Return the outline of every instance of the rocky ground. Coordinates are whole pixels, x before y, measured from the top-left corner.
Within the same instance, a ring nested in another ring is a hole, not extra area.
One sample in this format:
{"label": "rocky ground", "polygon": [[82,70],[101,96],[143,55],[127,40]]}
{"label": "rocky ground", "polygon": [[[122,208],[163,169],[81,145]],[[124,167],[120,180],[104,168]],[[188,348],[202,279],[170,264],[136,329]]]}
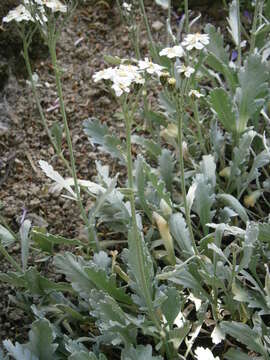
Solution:
{"label": "rocky ground", "polygon": [[[40,121],[30,88],[21,72],[15,72],[16,76],[11,74],[0,95],[0,188],[1,214],[12,228],[17,231],[23,214],[32,221],[33,225],[45,227],[52,233],[73,238],[82,236],[82,223],[76,206],[68,200],[50,192],[50,181],[42,174],[37,161],[41,159],[48,161],[63,175],[67,175],[66,171],[55,155]],[[117,110],[117,105],[107,92],[100,86],[93,85],[92,74],[105,66],[103,59],[104,55],[116,55],[124,58],[133,54],[129,43],[127,29],[122,25],[116,7],[111,7],[102,1],[95,5],[87,4],[78,8],[61,37],[58,48],[58,57],[63,70],[63,88],[69,124],[71,129],[77,168],[79,178],[92,179],[95,174],[95,160],[108,161],[107,157],[98,153],[89,143],[82,130],[82,123],[86,118],[94,116],[113,128],[117,125],[119,132],[123,131],[123,125],[114,115]],[[0,340],[11,338],[19,341],[27,335],[29,320],[10,300],[10,295],[14,294],[14,290],[5,285],[0,284]],[[44,59],[35,60],[33,67],[39,78],[39,90],[44,110],[50,126],[61,118],[51,63],[45,52]],[[151,0],[148,10],[156,39],[160,40],[160,32],[165,33],[165,11],[155,6]],[[146,34],[142,31],[141,49],[143,53],[147,51]],[[9,267],[0,255],[0,271],[5,272]],[[22,59],[17,51],[15,64],[22,64]],[[173,17],[174,23],[181,13],[174,10]],[[18,246],[14,247],[12,254],[18,257]],[[68,158],[66,146],[64,141],[64,153]],[[115,165],[110,161],[113,171]]]}

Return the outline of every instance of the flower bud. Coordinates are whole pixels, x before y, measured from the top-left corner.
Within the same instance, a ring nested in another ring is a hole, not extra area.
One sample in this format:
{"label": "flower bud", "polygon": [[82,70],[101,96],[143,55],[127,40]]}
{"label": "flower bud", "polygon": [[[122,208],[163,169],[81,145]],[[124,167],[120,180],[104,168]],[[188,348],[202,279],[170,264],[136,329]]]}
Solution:
{"label": "flower bud", "polygon": [[162,239],[168,255],[168,259],[173,266],[176,262],[175,256],[174,249],[173,239],[170,233],[168,222],[161,216],[157,213],[153,211],[153,218],[155,221],[159,230]]}
{"label": "flower bud", "polygon": [[167,80],[170,76],[169,72],[165,71],[167,72],[162,72],[160,76],[160,81],[163,86],[165,86],[167,82]]}
{"label": "flower bud", "polygon": [[227,179],[230,177],[231,171],[230,167],[226,167],[219,172],[219,176]]}
{"label": "flower bud", "polygon": [[168,204],[164,199],[161,199],[160,204],[160,208],[165,218],[167,218],[172,214],[172,210],[170,206]]}
{"label": "flower bud", "polygon": [[161,136],[165,138],[167,137],[172,138],[177,138],[178,136],[178,129],[176,125],[172,123],[170,123],[167,127],[167,128],[162,130],[160,133]]}
{"label": "flower bud", "polygon": [[254,207],[261,194],[261,191],[259,190],[257,190],[255,191],[250,194],[245,196],[244,199],[244,203],[246,207]]}
{"label": "flower bud", "polygon": [[174,90],[176,86],[176,79],[171,77],[172,78],[168,78],[167,81],[167,86],[169,91],[174,91]]}

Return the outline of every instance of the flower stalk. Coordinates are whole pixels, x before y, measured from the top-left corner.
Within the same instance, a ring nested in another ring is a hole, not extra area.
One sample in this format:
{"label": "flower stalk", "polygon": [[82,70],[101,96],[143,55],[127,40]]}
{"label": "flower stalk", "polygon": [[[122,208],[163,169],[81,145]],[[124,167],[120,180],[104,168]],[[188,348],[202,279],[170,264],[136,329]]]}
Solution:
{"label": "flower stalk", "polygon": [[27,39],[24,33],[22,33],[23,47],[23,55],[25,62],[31,86],[31,87],[34,97],[39,113],[43,126],[52,145],[57,155],[59,156],[70,173],[72,174],[71,168],[68,162],[65,158],[62,152],[58,149],[52,136],[45,117],[40,101],[35,82],[33,79],[33,75],[29,56],[29,49],[28,51],[29,45]]}
{"label": "flower stalk", "polygon": [[92,224],[91,225],[89,221],[81,199],[80,190],[78,182],[75,160],[72,143],[65,107],[63,96],[60,70],[58,66],[56,52],[56,41],[52,36],[49,42],[49,49],[53,67],[54,71],[57,90],[60,105],[60,109],[64,125],[64,129],[65,131],[70,158],[71,170],[74,183],[75,192],[77,197],[77,201],[80,209],[81,215],[87,228],[88,234],[88,238],[90,243],[95,243],[95,250],[99,250],[99,245],[97,240],[95,234]]}
{"label": "flower stalk", "polygon": [[200,255],[199,254],[196,244],[192,227],[190,212],[188,208],[185,181],[184,165],[183,144],[183,104],[182,95],[179,96],[181,97],[177,98],[176,97],[177,111],[177,116],[178,136],[179,158],[180,175],[181,183],[181,191],[182,193],[185,212],[186,220],[190,236],[193,246],[196,255]]}

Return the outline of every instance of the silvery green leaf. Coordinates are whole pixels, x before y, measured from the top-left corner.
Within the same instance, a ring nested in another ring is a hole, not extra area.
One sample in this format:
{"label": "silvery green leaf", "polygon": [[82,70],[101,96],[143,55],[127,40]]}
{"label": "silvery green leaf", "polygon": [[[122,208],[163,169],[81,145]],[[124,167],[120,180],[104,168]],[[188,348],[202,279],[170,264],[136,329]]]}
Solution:
{"label": "silvery green leaf", "polygon": [[220,324],[221,329],[227,334],[234,338],[242,344],[247,346],[247,348],[259,354],[265,356],[263,355],[268,356],[267,351],[262,341],[260,334],[255,330],[251,328],[247,325],[239,322],[233,321],[232,322],[226,321],[222,321]]}
{"label": "silvery green leaf", "polygon": [[175,320],[181,309],[181,305],[182,299],[180,295],[180,292],[174,287],[167,287],[164,292],[167,297],[167,298],[163,303],[161,307],[162,309],[163,314],[165,317],[167,321],[170,326],[173,326]]}
{"label": "silvery green leaf", "polygon": [[163,149],[161,154],[159,157],[159,168],[161,176],[166,185],[168,191],[172,192],[172,186],[173,178],[174,174],[173,173],[175,164],[174,161],[172,154],[168,149]]}
{"label": "silvery green leaf", "polygon": [[55,181],[60,192],[64,187],[71,195],[72,195],[72,197],[76,199],[76,195],[74,191],[73,191],[71,187],[61,175],[56,171],[53,168],[48,162],[41,160],[40,159],[39,164],[42,170],[45,174],[48,177],[52,180]]}
{"label": "silvery green leaf", "polygon": [[263,358],[259,357],[249,356],[241,350],[238,348],[231,348],[225,353],[224,358],[228,360],[263,360]]}
{"label": "silvery green leaf", "polygon": [[68,360],[105,360],[107,359],[104,354],[102,359],[100,355],[99,359],[93,352],[82,351],[79,351],[74,353],[68,357]]}
{"label": "silvery green leaf", "polygon": [[137,195],[139,199],[140,203],[141,206],[143,210],[148,217],[151,222],[152,216],[152,212],[149,206],[145,197],[146,181],[146,177],[144,169],[144,161],[142,157],[140,156],[139,155],[135,163],[135,169],[136,173],[135,174],[137,190]]}
{"label": "silvery green leaf", "polygon": [[58,357],[56,356],[55,352],[58,346],[54,341],[56,336],[52,329],[51,325],[47,319],[41,319],[35,321],[32,325],[29,334],[29,342],[27,346],[36,357],[40,360],[57,360]]}
{"label": "silvery green leaf", "polygon": [[184,252],[186,256],[189,255],[194,255],[194,251],[192,243],[189,232],[187,228],[186,222],[181,213],[176,213],[171,215],[169,222],[170,230],[173,237],[177,243],[180,249]]}
{"label": "silvery green leaf", "polygon": [[233,133],[236,131],[236,117],[237,111],[234,103],[231,96],[227,91],[222,88],[214,88],[210,93],[210,103],[213,109],[217,115],[218,120],[219,120],[227,131]]}
{"label": "silvery green leaf", "polygon": [[218,194],[217,196],[217,200],[219,200],[225,204],[226,205],[232,208],[239,216],[242,220],[242,221],[246,223],[248,220],[248,216],[245,209],[237,199],[233,196],[229,194]]}
{"label": "silvery green leaf", "polygon": [[259,231],[258,224],[252,222],[248,222],[247,225],[246,232],[243,244],[242,245],[243,252],[241,261],[237,270],[239,272],[243,269],[244,269],[248,268],[253,252],[256,241],[257,242]]}
{"label": "silvery green leaf", "polygon": [[132,135],[132,139],[131,139],[134,144],[140,145],[145,149],[149,156],[150,156],[154,159],[157,159],[159,155],[160,157],[161,151],[161,146],[153,140],[144,138],[145,137],[134,135]]}
{"label": "silvery green leaf", "polygon": [[185,321],[181,321],[181,326],[179,326],[169,331],[169,335],[170,341],[175,349],[178,349],[182,343],[189,333],[192,326],[191,322],[187,320],[183,320]]}
{"label": "silvery green leaf", "polygon": [[205,155],[204,154],[203,159],[200,163],[200,170],[201,172],[204,176],[207,181],[210,182],[213,187],[215,187],[216,183],[216,164],[213,156],[211,155]]}
{"label": "silvery green leaf", "polygon": [[215,196],[212,185],[208,183],[207,178],[206,180],[202,174],[198,174],[196,177],[195,181],[197,185],[195,194],[194,205],[194,209],[198,215],[200,220],[200,224],[202,225],[204,233],[206,236],[208,233],[208,229],[206,225],[207,223],[211,222],[213,215],[211,208],[215,201]]}
{"label": "silvery green leaf", "polygon": [[226,261],[224,262],[228,262],[228,259],[227,258],[221,249],[214,244],[215,243],[211,243],[209,244],[208,245],[208,249],[209,249],[213,251],[217,254],[224,260]]}
{"label": "silvery green leaf", "polygon": [[10,340],[6,340],[2,342],[9,355],[13,357],[16,360],[39,360],[30,350],[23,345],[22,345],[17,342],[16,342],[14,346]]}
{"label": "silvery green leaf", "polygon": [[239,28],[238,22],[238,18],[240,18],[240,15],[236,0],[233,0],[230,6],[229,14],[229,18],[227,19],[229,24],[229,29],[228,29],[236,46],[240,45],[241,41],[241,28]]}
{"label": "silvery green leaf", "polygon": [[168,0],[155,0],[156,4],[160,6],[165,10],[168,9],[169,4]]}
{"label": "silvery green leaf", "polygon": [[262,63],[261,57],[258,55],[250,55],[245,62],[243,68],[239,72],[238,77],[241,90],[237,96],[237,100],[239,109],[239,118],[237,126],[237,130],[239,134],[246,130],[247,123],[250,118],[258,111],[262,108],[268,91],[269,71],[265,63]]}
{"label": "silvery green leaf", "polygon": [[148,302],[149,295],[153,300],[154,290],[154,271],[152,259],[146,244],[141,234],[138,229],[138,238],[136,238],[136,233],[135,235],[134,230],[130,230],[128,236],[128,243],[129,247],[128,252],[128,262],[129,274],[131,282],[131,286],[134,290],[139,298],[140,302],[144,307]]}
{"label": "silvery green leaf", "polygon": [[89,297],[89,293],[95,286],[94,284],[87,275],[85,271],[84,267],[90,264],[86,261],[80,256],[77,257],[71,253],[65,252],[67,253],[56,255],[54,259],[54,264],[59,272],[65,275],[68,281],[70,281],[72,286],[76,292],[80,293],[81,296],[87,298]]}
{"label": "silvery green leaf", "polygon": [[264,150],[254,158],[253,162],[252,167],[246,179],[245,186],[246,186],[260,175],[258,169],[267,165],[270,161],[270,152],[269,154],[267,150]]}
{"label": "silvery green leaf", "polygon": [[214,229],[221,228],[222,225],[224,235],[228,236],[229,235],[244,237],[246,231],[240,228],[235,226],[231,226],[227,224],[222,224],[208,223],[207,226]]}
{"label": "silvery green leaf", "polygon": [[137,326],[133,322],[133,318],[129,315],[126,314],[113,298],[102,291],[97,290],[93,289],[88,295],[90,305],[92,309],[91,314],[93,316],[97,319],[96,325],[97,325],[101,334],[101,338],[104,334],[104,341],[115,346],[124,343],[127,347],[136,342],[137,330]]}
{"label": "silvery green leaf", "polygon": [[136,348],[132,347],[128,347],[128,348],[123,350],[121,354],[121,360],[162,360],[164,359],[160,356],[153,356],[152,353],[152,349],[151,345],[145,345],[147,346],[142,345],[138,345]]}
{"label": "silvery green leaf", "polygon": [[99,268],[105,270],[108,274],[111,264],[111,259],[106,252],[102,251],[98,251],[100,252],[96,252],[93,257],[93,263]]}
{"label": "silvery green leaf", "polygon": [[83,124],[84,126],[84,131],[88,138],[92,146],[99,145],[100,149],[104,151],[114,157],[118,158],[124,162],[124,157],[122,151],[118,149],[125,149],[120,139],[112,133],[106,125],[101,124],[98,120],[93,118],[86,119]]}
{"label": "silvery green leaf", "polygon": [[[205,32],[209,35],[210,39],[209,43],[207,47],[209,53],[215,55],[215,56],[221,63],[229,65],[229,54],[227,50],[225,49],[223,36],[220,31],[216,29],[213,25],[209,24],[207,24],[205,28]],[[215,69],[219,72],[223,72],[222,71],[219,67]],[[207,58],[207,63],[209,59]]]}
{"label": "silvery green leaf", "polygon": [[14,243],[15,239],[16,240],[12,233],[9,232],[4,226],[0,224],[0,241],[2,246],[5,246],[3,247],[9,246]]}
{"label": "silvery green leaf", "polygon": [[233,152],[233,157],[230,169],[231,173],[230,175],[232,179],[239,177],[242,171],[242,166],[247,162],[248,162],[250,155],[250,147],[253,141],[253,140],[257,133],[253,130],[249,130],[242,135],[239,142],[239,146],[238,147],[234,147]]}
{"label": "silvery green leaf", "polygon": [[225,145],[225,139],[223,134],[219,128],[217,123],[216,120],[212,126],[211,125],[210,134],[211,142],[214,150],[215,160],[216,162],[221,159],[224,155]]}
{"label": "silvery green leaf", "polygon": [[30,239],[29,235],[30,233],[31,225],[31,221],[27,219],[22,223],[22,224],[19,231],[21,242],[21,253],[22,265],[23,271],[26,271],[27,267],[28,259],[29,255]]}
{"label": "silvery green leaf", "polygon": [[95,288],[96,288],[103,291],[119,302],[122,303],[129,304],[127,305],[132,305],[132,301],[130,297],[126,294],[123,288],[118,288],[114,277],[110,276],[107,275],[105,270],[102,269],[97,267],[93,262],[90,266],[85,266],[84,269],[85,273],[90,280],[95,286]]}
{"label": "silvery green leaf", "polygon": [[259,231],[258,240],[262,242],[265,242],[270,243],[270,223],[259,223]]}
{"label": "silvery green leaf", "polygon": [[154,169],[149,166],[145,161],[144,163],[144,167],[145,173],[147,176],[147,178],[150,183],[155,191],[158,198],[158,207],[162,198],[164,200],[169,204],[167,205],[171,206],[171,197],[169,192],[167,192],[166,186],[164,182],[160,177],[154,170]]}

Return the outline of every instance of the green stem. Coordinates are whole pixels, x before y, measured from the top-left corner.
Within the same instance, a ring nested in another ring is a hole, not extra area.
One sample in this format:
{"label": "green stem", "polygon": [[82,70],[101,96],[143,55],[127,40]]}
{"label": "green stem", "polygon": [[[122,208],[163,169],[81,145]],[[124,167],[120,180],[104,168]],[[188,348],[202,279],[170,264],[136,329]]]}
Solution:
{"label": "green stem", "polygon": [[130,198],[131,211],[132,221],[132,226],[135,236],[137,254],[138,260],[140,264],[140,282],[144,290],[145,298],[147,305],[149,313],[154,323],[159,330],[161,330],[161,327],[153,306],[151,293],[149,291],[149,287],[147,283],[144,265],[143,262],[143,252],[142,239],[138,229],[136,217],[135,199],[133,189],[134,189],[133,182],[133,176],[132,171],[133,167],[132,158],[131,135],[132,119],[130,118],[126,104],[122,104],[123,116],[124,114],[126,129],[126,135],[127,157],[128,186],[131,191]]}
{"label": "green stem", "polygon": [[198,106],[196,101],[193,101],[193,105],[194,117],[197,127],[198,132],[198,136],[201,150],[206,156],[207,152],[206,148],[205,143],[202,136],[201,126],[199,118]]}
{"label": "green stem", "polygon": [[185,31],[187,35],[189,32],[189,9],[188,0],[185,0],[184,4],[185,14]]}
{"label": "green stem", "polygon": [[192,226],[189,209],[188,208],[186,191],[185,184],[184,164],[183,153],[183,114],[182,97],[181,95],[180,99],[176,99],[177,105],[178,128],[178,135],[179,157],[180,176],[181,180],[181,188],[183,199],[186,218],[186,220],[188,227],[190,236],[194,250],[196,255],[199,255],[199,253],[196,245],[194,236]]}
{"label": "green stem", "polygon": [[69,164],[67,160],[65,158],[62,153],[57,147],[52,136],[47,123],[40,101],[35,83],[33,79],[33,75],[31,66],[30,61],[28,47],[28,43],[26,38],[23,33],[22,40],[23,38],[23,54],[27,70],[31,85],[32,91],[34,95],[34,97],[40,116],[43,125],[49,139],[55,151],[69,171],[71,174],[71,169]]}
{"label": "green stem", "polygon": [[[150,317],[158,330],[161,332],[163,331],[160,322],[153,305],[152,296],[149,290],[149,286],[147,283],[147,277],[145,271],[144,263],[143,240],[139,232],[136,217],[136,212],[134,191],[132,168],[133,170],[132,153],[131,140],[132,118],[129,113],[126,103],[122,104],[122,109],[125,120],[126,130],[127,162],[128,182],[128,186],[131,191],[130,196],[130,201],[132,221],[132,228],[135,235],[134,238],[136,242],[136,254],[133,255],[138,257],[139,264],[140,276],[138,280],[143,288],[143,292]],[[164,343],[169,360],[173,358],[173,351],[170,346],[166,338]],[[168,340],[169,335],[166,333],[166,337]]]}
{"label": "green stem", "polygon": [[240,1],[238,0],[236,0],[237,8],[237,22],[239,38],[238,39],[238,59],[237,57],[238,66],[240,69],[242,60],[241,47],[241,27],[240,10]]}
{"label": "green stem", "polygon": [[154,56],[153,57],[156,62],[158,62],[159,57],[155,46],[151,31],[147,16],[145,9],[144,2],[144,0],[139,0],[139,4],[144,21],[147,32],[148,37],[153,53]]}
{"label": "green stem", "polygon": [[2,254],[10,263],[18,272],[23,273],[22,269],[20,267],[16,261],[12,258],[1,243],[0,241],[0,253],[2,253]]}
{"label": "green stem", "polygon": [[167,38],[166,45],[168,48],[170,41],[170,33],[169,33],[171,26],[171,0],[168,0],[168,7],[167,22]]}
{"label": "green stem", "polygon": [[49,43],[49,49],[53,67],[54,71],[58,95],[60,104],[60,108],[64,126],[68,147],[70,158],[71,168],[75,191],[81,214],[87,228],[88,232],[89,243],[95,241],[96,247],[96,251],[100,249],[92,224],[90,224],[85,210],[81,199],[80,192],[77,175],[72,143],[71,136],[68,124],[64,102],[61,81],[61,77],[57,62],[56,49],[56,44],[54,40]]}
{"label": "green stem", "polygon": [[251,34],[250,52],[251,55],[254,51],[255,47],[256,35],[256,31],[258,18],[259,10],[260,0],[256,0],[254,14],[252,27]]}

